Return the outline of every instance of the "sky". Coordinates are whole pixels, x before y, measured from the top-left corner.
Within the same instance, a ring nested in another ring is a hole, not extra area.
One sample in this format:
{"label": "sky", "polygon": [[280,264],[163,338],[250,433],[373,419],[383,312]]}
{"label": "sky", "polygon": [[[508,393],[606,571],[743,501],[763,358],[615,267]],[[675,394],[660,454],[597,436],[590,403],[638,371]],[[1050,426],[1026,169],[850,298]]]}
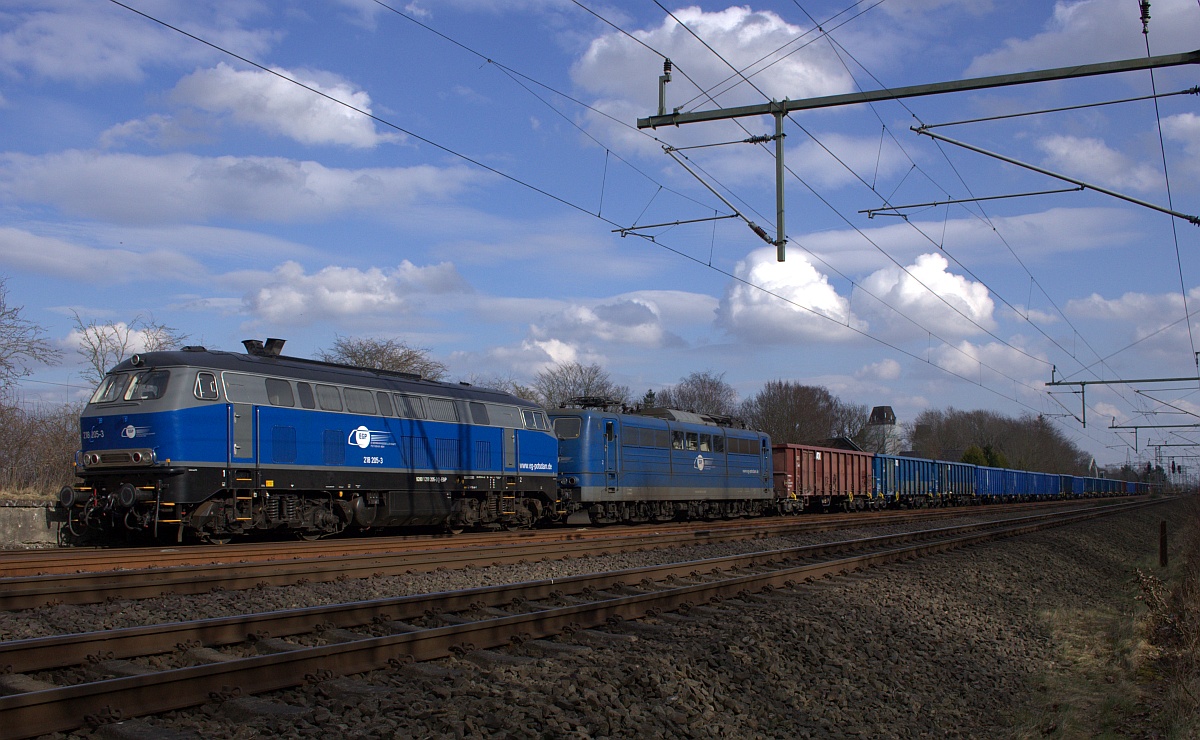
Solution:
{"label": "sky", "polygon": [[[284,337],[286,354],[310,358],[340,337],[399,338],[449,365],[451,379],[507,378],[524,383],[559,362],[598,363],[637,396],[701,370],[723,375],[745,399],[777,379],[824,386],[846,402],[892,406],[903,425],[927,409],[989,409],[1011,416],[1042,413],[1101,464],[1190,455],[1200,434],[1182,425],[1200,421],[1198,383],[1089,385],[1047,386],[1047,381],[1197,377],[1200,312],[1200,232],[1185,216],[1200,214],[1200,118],[1195,94],[1176,94],[1200,83],[1195,65],[794,112],[784,122],[786,261],[746,224],[754,221],[773,239],[777,224],[774,145],[744,142],[775,132],[770,115],[638,130],[636,120],[657,114],[664,57],[674,64],[665,109],[693,112],[1186,52],[1200,45],[1200,1],[1153,0],[1145,33],[1136,0],[760,0],[752,4],[519,0],[314,1],[0,0],[0,270],[9,298],[65,354],[61,365],[36,368],[20,385],[26,403],[59,402],[88,396],[76,322],[154,320],[209,348],[241,351],[243,338]],[[1041,172],[914,131],[918,128],[1038,168]],[[1082,191],[1046,171],[1093,186]]]}

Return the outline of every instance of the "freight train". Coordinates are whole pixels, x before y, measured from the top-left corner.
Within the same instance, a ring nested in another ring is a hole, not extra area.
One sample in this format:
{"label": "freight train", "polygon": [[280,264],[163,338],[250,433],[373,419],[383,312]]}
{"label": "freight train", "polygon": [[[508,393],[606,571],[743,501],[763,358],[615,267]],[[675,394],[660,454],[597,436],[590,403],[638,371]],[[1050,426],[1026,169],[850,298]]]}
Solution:
{"label": "freight train", "polygon": [[527,400],[499,391],[428,380],[415,375],[282,356],[282,340],[247,340],[245,354],[193,347],[134,355],[108,372],[81,415],[76,484],[59,492],[67,540],[122,533],[176,541],[188,539],[219,543],[253,533],[278,532],[309,538],[398,527],[432,526],[454,531],[470,528],[522,528],[553,522],[579,524],[721,518],[797,513],[810,508],[843,509],[954,504],[995,500],[1144,492],[1142,484],[1017,471],[797,445],[772,445],[769,437],[725,418],[666,409],[619,412],[600,399],[582,399],[577,408],[546,410]]}

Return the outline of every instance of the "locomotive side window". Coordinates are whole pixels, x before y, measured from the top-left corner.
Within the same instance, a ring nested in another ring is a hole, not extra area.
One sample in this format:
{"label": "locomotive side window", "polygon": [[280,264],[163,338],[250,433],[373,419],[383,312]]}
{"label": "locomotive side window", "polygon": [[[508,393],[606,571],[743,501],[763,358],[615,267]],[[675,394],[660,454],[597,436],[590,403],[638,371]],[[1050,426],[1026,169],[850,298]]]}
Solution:
{"label": "locomotive side window", "polygon": [[[656,430],[645,430],[653,433],[653,441],[648,445],[655,447],[665,449],[670,448],[670,438],[669,431],[665,429],[658,429]],[[646,433],[643,431],[643,439],[646,439]]]}
{"label": "locomotive side window", "polygon": [[489,418],[492,425],[513,428],[517,428],[525,426],[520,410],[516,407],[493,404],[486,404]]}
{"label": "locomotive side window", "polygon": [[426,418],[423,399],[419,397],[399,394],[394,396],[398,415],[404,418],[415,419],[422,419]]}
{"label": "locomotive side window", "polygon": [[672,431],[672,448],[676,450],[681,450],[685,449],[685,433],[682,431]]}
{"label": "locomotive side window", "polygon": [[376,398],[378,402],[380,414],[384,416],[394,416],[394,414],[390,395],[386,392],[380,391],[376,393]]}
{"label": "locomotive side window", "polygon": [[215,400],[219,398],[218,388],[215,374],[208,372],[199,372],[197,375],[194,390],[194,394],[196,398],[204,400]]}
{"label": "locomotive side window", "polygon": [[120,375],[112,375],[106,376],[91,398],[89,403],[106,403],[114,401],[121,397],[121,393],[129,379],[128,375],[122,374]]}
{"label": "locomotive side window", "polygon": [[266,378],[266,387],[269,401],[273,406],[295,407],[295,402],[291,385],[288,381],[274,378]]}
{"label": "locomotive side window", "polygon": [[690,451],[696,451],[698,448],[698,434],[695,432],[686,432],[686,449]]}
{"label": "locomotive side window", "polygon": [[725,436],[717,434],[713,438],[713,451],[716,453],[725,453]]}
{"label": "locomotive side window", "polygon": [[703,452],[712,451],[712,436],[708,434],[701,434],[699,438],[699,450]]}
{"label": "locomotive side window", "polygon": [[472,401],[469,405],[472,417],[475,424],[486,425],[490,424],[487,407],[482,403]]}
{"label": "locomotive side window", "polygon": [[154,400],[160,398],[165,390],[169,379],[169,372],[165,370],[155,370],[136,373],[132,378],[131,382],[124,396],[125,400]]}
{"label": "locomotive side window", "polygon": [[373,394],[369,391],[351,388],[345,388],[344,393],[347,410],[352,413],[365,414],[373,415],[377,413]]}
{"label": "locomotive side window", "polygon": [[580,436],[581,424],[580,418],[576,417],[561,417],[553,421],[554,430],[557,438],[561,440],[570,439],[575,439]]}
{"label": "locomotive side window", "polygon": [[312,387],[309,383],[301,382],[297,382],[297,390],[301,406],[306,409],[316,409],[316,404]]}
{"label": "locomotive side window", "polygon": [[342,411],[342,404],[338,388],[334,386],[319,384],[316,387],[316,393],[321,409],[328,411]]}
{"label": "locomotive side window", "polygon": [[435,398],[429,398],[427,401],[430,417],[432,419],[440,421],[458,421],[458,414],[457,409],[453,402],[447,399]]}

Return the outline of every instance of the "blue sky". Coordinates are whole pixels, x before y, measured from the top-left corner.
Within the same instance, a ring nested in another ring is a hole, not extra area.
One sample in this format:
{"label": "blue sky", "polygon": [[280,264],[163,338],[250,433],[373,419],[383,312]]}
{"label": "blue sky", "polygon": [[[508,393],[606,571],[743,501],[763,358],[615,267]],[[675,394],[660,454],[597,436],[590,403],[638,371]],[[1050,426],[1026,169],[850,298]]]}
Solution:
{"label": "blue sky", "polygon": [[[663,55],[676,65],[666,105],[690,111],[1141,57],[1182,52],[1200,45],[1200,2],[1154,0],[1146,36],[1134,0],[904,0],[759,2],[751,5],[458,0],[285,2],[130,0],[125,4],[196,39],[106,0],[4,0],[0,7],[0,265],[10,296],[67,354],[61,367],[39,369],[21,385],[26,400],[62,400],[82,385],[71,314],[105,322],[151,316],[209,347],[240,350],[242,338],[284,337],[289,355],[310,356],[340,336],[398,337],[448,363],[453,378],[507,377],[525,382],[555,361],[597,362],[638,395],[701,369],[722,372],[745,398],[774,378],[824,385],[848,402],[892,406],[903,423],[928,407],[1080,415],[1079,396],[1046,394],[1051,373],[1078,380],[1194,376],[1200,315],[1189,326],[1183,305],[1200,310],[1196,225],[1091,190],[905,209],[906,218],[861,213],[866,209],[1067,188],[1068,184],[913,132],[909,127],[1145,96],[1153,89],[1147,71],[798,113],[785,126],[787,262],[736,218],[620,234],[613,229],[730,214],[729,208],[661,149],[735,142],[774,130],[769,117],[637,131],[635,119],[655,114]],[[1199,212],[1200,124],[1194,95],[1147,100],[940,128],[945,136],[1188,214]],[[1137,459],[1150,441],[1196,439],[1184,429],[1140,432],[1138,450],[1107,425],[1188,423],[1200,409],[1195,385],[1189,390],[1090,386],[1087,429],[1066,415],[1053,418],[1101,463]],[[766,148],[735,143],[685,150],[690,167],[745,215],[775,233],[774,158]],[[1200,84],[1194,68],[1155,71],[1159,94]]]}

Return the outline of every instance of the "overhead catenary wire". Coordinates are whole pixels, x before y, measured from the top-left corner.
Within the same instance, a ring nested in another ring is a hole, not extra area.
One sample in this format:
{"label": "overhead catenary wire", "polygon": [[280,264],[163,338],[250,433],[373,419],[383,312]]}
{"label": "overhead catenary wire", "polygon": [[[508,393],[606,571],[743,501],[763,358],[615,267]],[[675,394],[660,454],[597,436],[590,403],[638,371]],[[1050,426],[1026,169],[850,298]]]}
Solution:
{"label": "overhead catenary wire", "polygon": [[[981,279],[946,248],[944,240],[940,241],[935,240],[914,224],[910,224],[920,233],[940,250],[945,255],[975,280],[986,287],[990,293],[998,298],[1016,314],[1021,317],[1050,342],[1070,357],[1078,362],[1074,352],[1068,351],[1056,340],[1037,324],[1032,319],[1028,312],[1021,312],[1014,306],[1000,293]],[[1032,283],[1037,285],[1043,296],[1047,298],[1058,313],[1074,331],[1075,335],[1082,338],[1081,334],[1068,317],[1039,282],[1029,269],[1016,253],[1011,246],[983,210],[982,206],[978,206],[980,213],[991,228],[993,233],[1000,239],[1017,262],[1030,278]],[[889,88],[885,85],[848,51],[829,33],[823,34],[833,48],[835,54],[840,58],[844,54],[851,59],[883,89]],[[962,184],[970,191],[969,187],[948,156],[942,151],[943,156]],[[870,189],[878,194],[874,186],[867,183],[849,167],[835,157],[839,163]],[[917,167],[911,156],[902,144],[892,136],[893,140],[897,146],[913,164],[913,169]],[[901,99],[895,100],[917,120],[921,120],[912,109]],[[869,103],[870,108],[887,132],[887,125],[875,110],[875,103]],[[817,23],[797,0],[793,0],[794,4],[815,24]],[[1098,353],[1084,337],[1084,344],[1096,357],[1100,357],[1099,351]],[[842,61],[843,66],[853,79],[853,71]],[[890,203],[890,196],[885,197],[881,195],[884,203]],[[970,213],[978,217],[972,209],[965,209]],[[811,138],[812,135],[805,131]],[[1125,399],[1128,404],[1130,399]],[[921,126],[927,126],[923,122]],[[926,175],[927,179],[933,180]],[[946,192],[944,188],[941,189]]]}
{"label": "overhead catenary wire", "polygon": [[[421,142],[501,177],[561,204],[615,226],[619,225],[609,219],[594,213],[582,206],[499,169],[485,164],[471,157],[332,96],[302,82],[150,15],[119,0],[109,0],[114,4],[184,36],[335,103]],[[848,327],[853,331],[905,355],[924,362],[952,376],[957,377],[1035,412],[1039,411],[1016,397],[1009,396],[996,389],[964,376],[932,361],[928,361],[889,342],[853,327]],[[693,260],[753,289],[769,295],[844,327],[840,321],[790,300],[764,287],[728,272],[699,261],[683,252],[667,245],[656,243],[659,247]],[[948,344],[953,349],[958,349]]]}

